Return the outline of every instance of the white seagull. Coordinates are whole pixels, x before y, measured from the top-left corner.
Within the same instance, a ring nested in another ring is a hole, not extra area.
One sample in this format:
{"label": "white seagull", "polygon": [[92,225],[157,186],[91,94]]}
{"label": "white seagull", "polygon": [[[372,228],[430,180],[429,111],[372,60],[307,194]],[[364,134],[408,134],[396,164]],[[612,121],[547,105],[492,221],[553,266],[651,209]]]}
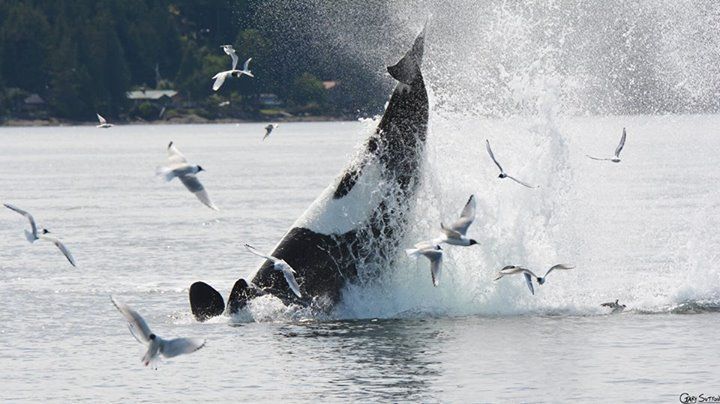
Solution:
{"label": "white seagull", "polygon": [[615,156],[612,158],[599,158],[588,155],[585,155],[589,158],[595,160],[606,161],[610,161],[615,163],[619,163],[621,160],[619,156],[624,146],[626,139],[626,130],[627,129],[623,128],[623,132],[621,137],[620,142],[615,151]]}
{"label": "white seagull", "polygon": [[206,340],[202,339],[186,338],[179,338],[168,340],[164,340],[152,332],[143,318],[137,312],[126,305],[116,300],[111,295],[111,301],[124,317],[128,323],[128,328],[135,339],[149,348],[142,358],[142,363],[146,366],[153,364],[153,368],[160,354],[168,359],[183,354],[188,354],[196,351],[205,346]]}
{"label": "white seagull", "polygon": [[28,219],[30,223],[31,227],[31,231],[25,230],[24,231],[25,236],[28,242],[32,243],[38,239],[38,233],[37,226],[32,215],[26,211],[16,207],[16,206],[6,203],[5,202],[4,206],[22,215]]}
{"label": "white seagull", "polygon": [[438,239],[433,240],[434,244],[444,243],[461,246],[469,246],[478,244],[476,240],[466,237],[466,234],[469,227],[473,222],[475,218],[476,204],[474,196],[472,194],[463,209],[460,218],[447,228],[442,222],[441,225],[441,229],[443,233]]}
{"label": "white seagull", "polygon": [[246,75],[250,77],[255,77],[249,69],[249,64],[252,59],[251,57],[245,61],[244,65],[243,70],[237,70],[234,62],[233,68],[230,70],[220,72],[216,74],[213,78],[215,81],[212,87],[214,91],[218,91],[225,81],[228,76],[239,78],[243,75]]}
{"label": "white seagull", "polygon": [[211,201],[207,192],[195,174],[205,170],[200,165],[190,165],[184,155],[181,154],[171,141],[167,147],[168,157],[166,165],[157,167],[157,175],[164,177],[165,181],[170,181],[177,176],[186,188],[198,198],[205,205],[214,210],[219,210],[215,204]]}
{"label": "white seagull", "polygon": [[98,113],[96,113],[98,119],[100,124],[95,127],[100,128],[109,128],[113,126],[112,124],[108,123],[106,119]]}
{"label": "white seagull", "polygon": [[266,255],[260,252],[252,246],[248,244],[245,244],[246,249],[253,254],[264,258],[272,262],[274,270],[282,272],[289,287],[297,297],[302,298],[299,286],[295,277],[296,271],[285,261],[270,255]]}
{"label": "white seagull", "polygon": [[602,303],[601,306],[611,308],[611,314],[619,313],[623,311],[626,307],[627,306],[623,304],[619,304],[619,299],[615,299],[617,301],[613,302]]}
{"label": "white seagull", "polygon": [[523,274],[527,285],[532,294],[534,295],[534,288],[532,283],[532,279],[535,278],[539,285],[544,285],[546,278],[553,270],[557,269],[566,270],[573,269],[574,267],[562,264],[559,264],[549,268],[543,277],[539,277],[532,272],[528,269],[521,267],[513,265],[506,266],[500,270],[498,274],[494,280],[496,281],[507,275],[519,274]]}
{"label": "white seagull", "polygon": [[500,170],[499,178],[503,179],[504,178],[508,178],[526,187],[531,188],[537,188],[534,186],[532,186],[524,182],[505,173],[504,169],[502,167],[496,159],[492,151],[488,140],[486,138],[486,147],[487,151],[494,162]]}
{"label": "white seagull", "polygon": [[441,273],[442,265],[443,251],[440,245],[438,245],[432,242],[419,242],[411,249],[406,249],[406,254],[411,257],[425,256],[430,262],[430,266],[432,281],[434,286],[437,287],[439,283]]}
{"label": "white seagull", "polygon": [[273,130],[279,126],[279,124],[269,124],[265,127],[266,133],[263,138],[263,141],[270,135]]}
{"label": "white seagull", "polygon": [[31,243],[37,240],[42,240],[52,242],[64,255],[71,264],[75,267],[76,263],[72,255],[65,245],[57,238],[47,235],[51,232],[46,229],[42,229],[38,235],[38,231],[37,226],[32,215],[26,211],[25,211],[10,204],[5,203],[4,206],[26,217],[30,223],[32,231],[24,230],[26,239]]}

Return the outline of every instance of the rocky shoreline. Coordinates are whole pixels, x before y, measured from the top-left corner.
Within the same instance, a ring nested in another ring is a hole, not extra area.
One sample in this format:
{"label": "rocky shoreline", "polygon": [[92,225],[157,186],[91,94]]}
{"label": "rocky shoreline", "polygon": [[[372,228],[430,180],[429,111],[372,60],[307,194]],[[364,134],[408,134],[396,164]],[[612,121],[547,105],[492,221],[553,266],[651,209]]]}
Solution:
{"label": "rocky shoreline", "polygon": [[[342,116],[295,116],[264,120],[232,119],[227,118],[217,119],[209,119],[196,115],[185,115],[183,116],[178,116],[165,120],[155,120],[151,121],[139,120],[124,120],[112,121],[111,123],[118,125],[163,125],[186,124],[220,124],[243,123],[260,123],[277,122],[281,123],[296,122],[330,122],[354,120],[358,117]],[[9,119],[0,121],[0,127],[26,127],[49,126],[96,126],[97,122],[63,120],[54,118],[48,119],[36,119],[32,120],[16,119]]]}

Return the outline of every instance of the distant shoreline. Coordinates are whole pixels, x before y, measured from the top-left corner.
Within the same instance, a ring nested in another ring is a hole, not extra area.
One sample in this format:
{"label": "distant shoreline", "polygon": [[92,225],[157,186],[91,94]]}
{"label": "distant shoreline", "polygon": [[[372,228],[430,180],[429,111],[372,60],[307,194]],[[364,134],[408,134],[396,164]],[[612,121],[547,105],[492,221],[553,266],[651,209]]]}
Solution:
{"label": "distant shoreline", "polygon": [[[186,124],[219,124],[242,123],[261,123],[278,122],[282,123],[295,122],[338,122],[343,121],[356,120],[358,117],[342,116],[302,116],[284,117],[276,119],[260,120],[236,119],[225,118],[221,119],[208,119],[195,115],[176,117],[166,120],[158,120],[148,121],[140,120],[124,121],[122,120],[110,122],[117,125],[163,125]],[[97,122],[81,121],[70,121],[51,118],[52,119],[38,119],[34,120],[16,119],[10,119],[0,122],[0,127],[52,127],[75,126],[94,126],[98,124]]]}

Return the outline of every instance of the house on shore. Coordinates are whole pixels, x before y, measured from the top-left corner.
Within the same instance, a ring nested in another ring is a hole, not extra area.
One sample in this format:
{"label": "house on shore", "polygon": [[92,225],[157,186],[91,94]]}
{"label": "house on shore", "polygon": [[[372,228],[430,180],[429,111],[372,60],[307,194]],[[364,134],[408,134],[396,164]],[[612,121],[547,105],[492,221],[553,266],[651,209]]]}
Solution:
{"label": "house on shore", "polygon": [[133,101],[135,106],[147,102],[160,108],[178,104],[181,100],[178,92],[174,90],[152,90],[140,89],[140,90],[127,91],[126,95],[128,99]]}

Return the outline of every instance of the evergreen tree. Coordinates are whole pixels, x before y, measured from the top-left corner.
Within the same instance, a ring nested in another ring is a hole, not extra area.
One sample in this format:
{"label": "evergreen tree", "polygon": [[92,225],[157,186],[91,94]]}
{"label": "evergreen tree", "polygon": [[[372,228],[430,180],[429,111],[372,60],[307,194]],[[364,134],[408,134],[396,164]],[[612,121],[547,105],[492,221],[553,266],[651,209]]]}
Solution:
{"label": "evergreen tree", "polygon": [[240,59],[240,66],[248,58],[253,57],[249,68],[257,72],[254,79],[249,80],[244,76],[240,81],[240,90],[242,94],[251,95],[255,95],[265,92],[274,92],[280,88],[278,80],[277,70],[273,61],[273,47],[271,41],[262,35],[258,29],[247,29],[239,32],[234,44]]}
{"label": "evergreen tree", "polygon": [[130,76],[119,39],[115,30],[115,23],[110,15],[104,11],[99,11],[91,22],[81,28],[84,48],[80,49],[80,59],[82,64],[86,66],[88,72],[93,79],[92,102],[96,109],[102,110],[111,115],[118,113],[126,103],[126,93],[130,83]]}
{"label": "evergreen tree", "polygon": [[42,13],[24,1],[10,7],[0,29],[0,41],[3,45],[0,57],[0,70],[7,81],[9,86],[16,87],[32,92],[43,93],[47,85],[46,65],[46,55],[48,50],[46,42],[50,32],[48,22]]}

